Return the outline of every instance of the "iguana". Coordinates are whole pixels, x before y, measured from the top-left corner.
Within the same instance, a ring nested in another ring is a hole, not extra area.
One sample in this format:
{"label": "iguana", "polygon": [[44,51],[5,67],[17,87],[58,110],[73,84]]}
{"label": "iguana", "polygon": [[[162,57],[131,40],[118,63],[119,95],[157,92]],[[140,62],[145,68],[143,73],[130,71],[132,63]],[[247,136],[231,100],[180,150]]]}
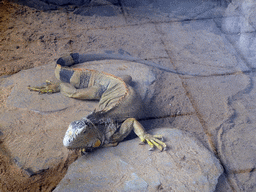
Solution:
{"label": "iguana", "polygon": [[37,91],[41,93],[51,93],[60,92],[68,97],[85,100],[99,100],[98,107],[90,114],[80,120],[74,121],[69,125],[63,140],[63,145],[69,149],[81,149],[85,151],[91,150],[98,147],[116,146],[121,141],[133,130],[143,143],[147,142],[150,146],[149,150],[153,150],[155,146],[160,150],[166,150],[166,144],[162,141],[163,137],[160,135],[151,135],[146,132],[143,127],[135,118],[139,117],[143,107],[142,101],[140,97],[129,84],[132,80],[131,76],[125,76],[121,78],[107,73],[94,70],[87,69],[69,68],[69,66],[83,62],[83,60],[78,53],[71,53],[69,55],[59,58],[55,69],[55,76],[61,82],[57,83],[47,82],[46,86],[36,87],[27,87],[33,91]]}

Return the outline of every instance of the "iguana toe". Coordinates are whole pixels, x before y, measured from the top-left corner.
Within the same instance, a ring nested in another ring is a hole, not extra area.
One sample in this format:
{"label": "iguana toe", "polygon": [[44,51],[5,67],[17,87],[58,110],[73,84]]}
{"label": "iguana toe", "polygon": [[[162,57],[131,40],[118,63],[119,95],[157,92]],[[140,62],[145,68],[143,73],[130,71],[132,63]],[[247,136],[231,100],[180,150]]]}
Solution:
{"label": "iguana toe", "polygon": [[161,140],[162,141],[164,141],[164,137],[161,135],[153,135],[154,138],[157,138]]}
{"label": "iguana toe", "polygon": [[160,135],[155,135],[145,134],[142,138],[141,136],[141,141],[144,142],[146,141],[147,143],[150,147],[149,151],[150,149],[150,151],[154,150],[154,147],[156,147],[161,151],[166,150],[167,146],[164,142],[160,140],[160,139],[164,138]]}
{"label": "iguana toe", "polygon": [[154,145],[151,141],[150,139],[146,139],[146,141],[150,147],[149,151],[150,149],[150,151],[154,149]]}

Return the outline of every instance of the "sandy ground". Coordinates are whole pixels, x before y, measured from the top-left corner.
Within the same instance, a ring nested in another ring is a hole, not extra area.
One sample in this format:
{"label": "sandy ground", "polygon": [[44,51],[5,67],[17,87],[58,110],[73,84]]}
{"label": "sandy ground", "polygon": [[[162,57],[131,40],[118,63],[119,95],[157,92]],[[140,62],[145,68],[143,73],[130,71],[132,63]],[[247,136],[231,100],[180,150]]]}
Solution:
{"label": "sandy ground", "polygon": [[[11,161],[9,156],[7,152],[6,152],[3,144],[1,144],[0,147],[1,147],[0,156],[0,164],[1,182],[0,187],[1,191],[7,191],[5,192],[12,191],[52,191],[66,174],[68,167],[77,157],[76,158],[75,154],[72,160],[68,162],[64,162],[67,164],[61,165],[57,166],[55,169],[47,170],[47,175],[43,172],[39,174],[29,177],[26,173],[22,172],[22,169],[18,168],[16,164]],[[57,169],[60,167],[59,166],[63,168],[61,169]],[[58,172],[58,174],[55,173]]]}

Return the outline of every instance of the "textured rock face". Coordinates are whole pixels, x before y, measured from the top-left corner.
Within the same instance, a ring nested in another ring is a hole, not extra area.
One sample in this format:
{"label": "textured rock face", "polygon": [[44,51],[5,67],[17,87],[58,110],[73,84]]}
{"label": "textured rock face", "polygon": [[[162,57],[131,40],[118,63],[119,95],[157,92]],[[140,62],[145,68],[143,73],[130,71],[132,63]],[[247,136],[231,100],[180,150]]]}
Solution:
{"label": "textured rock face", "polygon": [[219,177],[223,170],[219,162],[214,155],[207,149],[192,135],[177,129],[162,128],[153,130],[149,133],[156,134],[160,134],[164,135],[169,148],[168,150],[163,152],[153,151],[147,151],[148,145],[138,145],[139,139],[136,139],[120,143],[117,147],[100,149],[87,154],[79,159],[70,166],[67,174],[54,191],[56,192],[63,191],[114,191],[155,191],[159,190],[184,192],[195,191],[202,191],[207,192],[214,191]]}
{"label": "textured rock face", "polygon": [[232,3],[230,3],[225,11],[225,16],[228,17],[224,19],[222,24],[222,28],[225,32],[232,33],[242,33],[251,32],[255,31],[256,25],[255,19],[256,13],[256,2],[253,0],[235,0],[237,1],[232,1]]}
{"label": "textured rock face", "polygon": [[248,32],[252,30],[255,31],[251,28],[255,28],[255,14],[256,2],[253,0],[233,0],[228,6],[226,10],[225,11],[225,16],[230,17],[223,21],[223,29],[229,32],[234,32],[232,33],[239,32]]}
{"label": "textured rock face", "polygon": [[232,1],[227,8],[225,12],[225,19],[223,19],[222,26],[222,30],[229,35],[231,36],[227,37],[239,48],[242,53],[246,58],[250,64],[251,66],[255,67],[256,55],[255,56],[256,46],[256,1],[252,0],[235,0],[237,1]]}

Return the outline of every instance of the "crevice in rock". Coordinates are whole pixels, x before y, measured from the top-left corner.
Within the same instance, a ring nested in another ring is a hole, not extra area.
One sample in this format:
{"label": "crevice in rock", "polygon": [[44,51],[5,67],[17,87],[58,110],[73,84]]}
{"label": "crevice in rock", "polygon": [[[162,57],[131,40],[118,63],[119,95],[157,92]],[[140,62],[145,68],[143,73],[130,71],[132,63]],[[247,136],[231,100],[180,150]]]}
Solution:
{"label": "crevice in rock", "polygon": [[[232,41],[230,41],[230,39],[226,37],[227,40],[233,47],[238,54],[241,59],[245,62],[246,66],[251,70],[248,71],[253,70],[254,70],[256,69],[252,67],[247,60],[243,55],[240,50],[236,47]],[[225,31],[222,30],[221,26],[218,25],[215,20],[212,21],[214,21],[217,28],[224,34],[225,34]]]}
{"label": "crevice in rock", "polygon": [[225,162],[227,161],[224,156],[221,155],[224,154],[222,146],[222,138],[223,132],[232,129],[235,125],[235,119],[237,119],[239,115],[236,110],[235,107],[234,105],[233,107],[234,102],[240,99],[241,99],[244,94],[249,94],[252,90],[254,86],[253,82],[252,77],[249,76],[249,82],[248,86],[244,89],[240,91],[234,95],[228,98],[228,106],[232,107],[231,108],[230,110],[233,110],[233,112],[231,116],[225,121],[220,125],[218,129],[215,129],[218,131],[217,138],[217,155],[220,160],[221,160],[223,168],[224,168],[224,172],[229,183],[233,190],[234,191],[236,191],[240,189],[237,184],[232,178],[235,174],[244,173],[254,172],[255,170],[255,168],[251,168],[242,170],[230,170],[224,165],[228,164]]}
{"label": "crevice in rock", "polygon": [[[256,68],[252,67],[247,60],[239,50],[234,44],[234,43],[229,40],[229,38],[226,38],[233,47],[238,54],[240,58],[244,61],[246,65],[250,70],[240,72],[245,75],[249,78],[249,83],[247,87],[234,95],[229,97],[228,100],[228,105],[231,109],[229,110],[233,110],[233,113],[226,121],[221,124],[217,130],[218,132],[217,145],[217,153],[219,158],[223,163],[224,172],[233,191],[241,190],[237,183],[232,178],[235,174],[246,173],[250,173],[255,171],[255,168],[252,168],[240,170],[228,170],[228,168],[224,166],[226,161],[222,155],[220,154],[223,154],[222,149],[222,135],[225,130],[232,129],[236,123],[234,122],[239,116],[235,106],[233,106],[236,101],[242,98],[244,94],[248,94],[253,90],[254,86],[252,75],[256,72]],[[220,31],[225,34],[225,33],[217,23],[215,22]]]}
{"label": "crevice in rock", "polygon": [[[192,96],[190,94],[186,85],[182,79],[180,75],[181,74],[176,73],[179,77],[182,83],[182,87],[183,87],[190,102],[195,111],[197,118],[198,116],[199,121],[203,128],[206,135],[207,135],[208,139],[208,144],[210,149],[216,154],[216,148],[213,141],[212,136],[212,135],[207,129],[205,124],[207,123],[203,120],[203,119],[196,106],[194,101],[193,100]],[[169,57],[170,61],[174,67],[175,72],[176,71],[175,69],[176,67],[174,63],[171,59],[172,58],[173,58],[171,54],[166,47],[166,46],[163,40],[161,38],[161,40],[166,52]],[[161,34],[158,29],[157,31]],[[157,27],[155,28],[157,29]]]}
{"label": "crevice in rock", "polygon": [[[224,171],[224,173],[223,173],[227,179],[229,184],[231,188],[234,192],[236,191],[234,186],[231,180],[230,181],[227,175],[227,171],[222,160],[222,159],[217,150],[217,146],[215,146],[214,141],[213,135],[208,131],[206,124],[196,105],[192,96],[188,90],[187,86],[183,80],[183,78],[181,75],[181,74],[176,73],[180,79],[182,83],[182,87],[183,87],[190,102],[195,111],[196,116],[197,116],[202,127],[208,139],[208,145],[210,149],[215,155],[219,160],[222,167],[223,167]],[[176,67],[174,63],[171,58],[173,58],[170,52],[166,47],[165,43],[164,42],[161,37],[161,40],[166,52],[169,57],[170,61],[174,67],[174,71],[176,68]],[[223,76],[228,74],[229,75],[234,75],[234,73],[243,73],[239,71],[239,72],[230,73],[220,74],[215,74],[210,76]],[[209,77],[209,75],[205,76],[202,77]],[[157,31],[161,34],[161,31],[160,33],[158,29]],[[200,76],[195,76],[198,77]],[[157,29],[157,27],[155,28]]]}
{"label": "crevice in rock", "polygon": [[121,11],[126,23],[129,23],[127,21],[127,17],[125,12],[124,9],[123,4],[122,6],[121,0],[118,0],[118,6],[120,7]]}
{"label": "crevice in rock", "polygon": [[10,154],[4,145],[4,142],[0,144],[0,171],[1,175],[0,180],[0,191],[6,192],[13,191],[52,191],[57,185],[65,175],[70,164],[74,162],[79,156],[76,151],[70,151],[67,158],[65,159],[57,165],[49,169],[41,171],[40,173],[29,176],[27,175],[25,170],[20,169],[13,161]]}

